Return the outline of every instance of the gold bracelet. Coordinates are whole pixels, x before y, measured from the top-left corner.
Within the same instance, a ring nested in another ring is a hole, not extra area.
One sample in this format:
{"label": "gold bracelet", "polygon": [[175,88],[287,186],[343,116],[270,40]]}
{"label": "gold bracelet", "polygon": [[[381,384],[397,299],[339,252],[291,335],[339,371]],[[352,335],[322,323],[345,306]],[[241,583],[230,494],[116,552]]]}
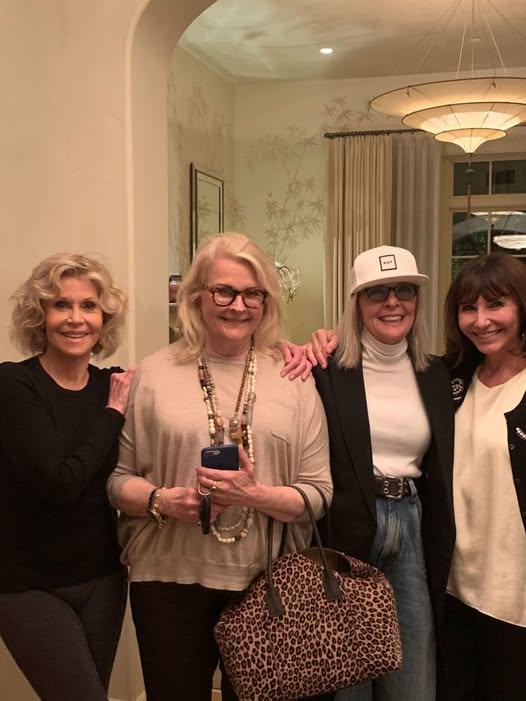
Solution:
{"label": "gold bracelet", "polygon": [[158,528],[160,529],[166,524],[167,517],[160,512],[158,499],[161,489],[165,489],[163,488],[155,487],[149,495],[147,507],[147,512],[151,519],[156,523]]}

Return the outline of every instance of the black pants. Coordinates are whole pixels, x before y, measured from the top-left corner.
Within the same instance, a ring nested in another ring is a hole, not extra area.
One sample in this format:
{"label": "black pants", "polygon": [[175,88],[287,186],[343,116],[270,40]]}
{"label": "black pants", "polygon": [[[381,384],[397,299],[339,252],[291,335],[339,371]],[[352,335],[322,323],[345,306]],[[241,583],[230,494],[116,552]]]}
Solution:
{"label": "black pants", "polygon": [[526,663],[526,628],[512,625],[485,615],[461,602],[454,597],[448,595],[446,605],[446,636],[445,640],[446,670],[445,688],[440,689],[439,698],[445,701],[523,701],[526,697],[526,684],[524,678],[524,670]]}
{"label": "black pants", "polygon": [[133,582],[130,586],[130,598],[133,618],[136,630],[147,697],[148,701],[210,701],[214,672],[219,661],[222,672],[222,701],[237,701],[237,697],[230,684],[221,664],[219,651],[212,632],[225,605],[239,597],[241,593],[210,589],[197,585],[185,585],[161,582]]}
{"label": "black pants", "polygon": [[[210,701],[214,672],[219,662],[222,673],[221,690],[223,701],[238,701],[223,667],[213,633],[214,628],[224,607],[230,602],[240,597],[241,593],[210,589],[197,585],[181,585],[174,583],[152,582],[132,582],[130,586],[130,598],[133,618],[136,630],[147,697],[147,701]],[[310,697],[308,701],[331,701],[333,694],[325,696]]]}
{"label": "black pants", "polygon": [[33,590],[18,593],[0,594],[0,635],[15,661],[39,697],[43,701],[107,701],[107,693],[114,659],[120,635],[126,601],[127,585],[126,574],[124,570],[113,575],[77,585],[54,589],[49,591]]}

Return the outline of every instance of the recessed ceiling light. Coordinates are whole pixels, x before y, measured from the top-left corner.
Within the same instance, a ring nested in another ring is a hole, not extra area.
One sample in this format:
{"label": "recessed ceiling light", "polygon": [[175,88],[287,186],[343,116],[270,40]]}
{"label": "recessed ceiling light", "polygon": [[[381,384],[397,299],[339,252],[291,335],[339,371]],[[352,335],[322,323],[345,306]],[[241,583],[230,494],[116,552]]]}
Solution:
{"label": "recessed ceiling light", "polygon": [[322,48],[320,49],[320,53],[325,54],[331,54],[333,53],[333,49],[328,47],[324,48]]}

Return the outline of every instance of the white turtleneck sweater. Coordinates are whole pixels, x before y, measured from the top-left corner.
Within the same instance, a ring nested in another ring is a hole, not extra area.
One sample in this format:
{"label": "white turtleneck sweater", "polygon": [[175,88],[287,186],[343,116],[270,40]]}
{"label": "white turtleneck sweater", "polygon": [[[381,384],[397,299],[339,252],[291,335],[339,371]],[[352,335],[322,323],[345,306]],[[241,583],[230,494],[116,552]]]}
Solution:
{"label": "white turtleneck sweater", "polygon": [[373,463],[376,475],[417,478],[421,476],[420,464],[431,440],[429,424],[417,383],[412,364],[407,352],[407,343],[406,339],[396,344],[385,344],[380,342],[365,329],[362,336],[363,353],[362,358],[363,371],[371,436]]}

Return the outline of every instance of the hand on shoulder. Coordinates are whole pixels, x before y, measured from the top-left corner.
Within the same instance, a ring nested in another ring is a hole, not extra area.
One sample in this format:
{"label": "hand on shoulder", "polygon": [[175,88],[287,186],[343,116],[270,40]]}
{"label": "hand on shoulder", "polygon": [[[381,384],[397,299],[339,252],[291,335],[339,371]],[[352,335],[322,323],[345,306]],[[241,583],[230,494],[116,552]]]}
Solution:
{"label": "hand on shoulder", "polygon": [[318,365],[322,368],[326,368],[328,357],[337,348],[339,340],[337,333],[332,329],[318,329],[311,335],[311,339],[306,345],[306,354],[307,358],[313,367]]}
{"label": "hand on shoulder", "polygon": [[114,409],[125,415],[128,404],[131,384],[137,368],[133,367],[126,371],[122,372],[115,372],[111,374],[110,381],[110,386],[107,404],[106,407]]}
{"label": "hand on shoulder", "polygon": [[280,344],[280,349],[285,363],[281,371],[281,377],[288,376],[291,381],[299,377],[304,381],[308,378],[311,372],[312,366],[306,355],[304,345],[299,345],[283,339]]}

